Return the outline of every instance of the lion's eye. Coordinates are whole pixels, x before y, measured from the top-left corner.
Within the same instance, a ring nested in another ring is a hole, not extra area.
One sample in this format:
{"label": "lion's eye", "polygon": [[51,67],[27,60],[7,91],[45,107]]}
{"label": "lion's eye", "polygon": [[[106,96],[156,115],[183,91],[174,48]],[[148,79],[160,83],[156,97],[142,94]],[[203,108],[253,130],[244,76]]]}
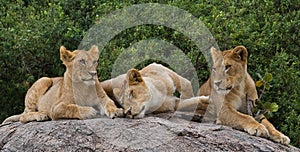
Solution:
{"label": "lion's eye", "polygon": [[226,65],[225,67],[225,71],[228,71],[231,67],[231,65]]}
{"label": "lion's eye", "polygon": [[80,63],[84,65],[86,65],[86,60],[82,59],[78,61],[80,62]]}

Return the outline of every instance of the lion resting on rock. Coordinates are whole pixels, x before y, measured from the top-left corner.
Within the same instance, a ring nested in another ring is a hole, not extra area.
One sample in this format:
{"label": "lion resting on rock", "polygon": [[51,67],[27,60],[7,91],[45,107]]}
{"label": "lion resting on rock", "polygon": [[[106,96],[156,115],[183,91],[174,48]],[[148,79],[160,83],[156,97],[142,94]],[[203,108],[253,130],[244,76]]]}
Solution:
{"label": "lion resting on rock", "polygon": [[[248,73],[247,70],[247,62],[248,54],[247,49],[243,46],[238,46],[231,50],[227,50],[222,52],[217,50],[212,46],[211,51],[213,62],[213,66],[212,70],[211,75],[207,82],[202,85],[198,91],[198,95],[203,95],[210,96],[211,105],[215,105],[215,109],[217,113],[216,119],[217,123],[218,123],[245,130],[247,132],[252,135],[268,137],[274,141],[286,144],[290,144],[290,139],[286,136],[277,130],[275,128],[264,116],[261,116],[257,122],[251,115],[246,115],[247,111],[246,104],[246,97],[253,101],[257,101],[258,97],[254,81]],[[207,113],[210,113],[213,108],[208,105]]]}
{"label": "lion resting on rock", "polygon": [[63,77],[52,78],[44,77],[36,81],[28,91],[25,97],[25,111],[21,114],[12,116],[6,119],[3,123],[15,121],[20,121],[24,123],[32,121],[44,121],[50,119],[54,120],[59,119],[86,119],[95,117],[97,114],[97,109],[101,115],[106,115],[111,118],[118,116],[123,114],[123,110],[116,107],[114,103],[106,94],[99,82],[97,75],[98,58],[99,58],[97,46],[93,46],[89,51],[79,50],[71,52],[61,45],[60,52],[60,57],[63,63],[67,67]]}
{"label": "lion resting on rock", "polygon": [[[173,71],[164,66],[160,64],[152,63],[139,71],[135,69],[130,69],[127,73],[101,83],[103,88],[111,98],[117,101],[124,110],[127,117],[134,118],[141,118],[150,113],[156,113],[179,110],[191,110],[197,107],[198,104],[204,104],[201,102],[207,102],[209,96],[194,97],[192,86],[190,81],[182,77]],[[180,98],[176,97],[174,94],[176,90],[180,93]]]}

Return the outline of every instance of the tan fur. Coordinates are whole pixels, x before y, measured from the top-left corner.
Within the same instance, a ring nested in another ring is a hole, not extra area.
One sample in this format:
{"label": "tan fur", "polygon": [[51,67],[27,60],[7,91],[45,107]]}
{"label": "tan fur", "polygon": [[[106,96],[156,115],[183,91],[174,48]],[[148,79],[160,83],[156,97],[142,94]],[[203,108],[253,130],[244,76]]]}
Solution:
{"label": "tan fur", "polygon": [[33,121],[44,121],[50,119],[54,120],[59,119],[86,119],[95,117],[98,109],[102,115],[105,114],[111,118],[123,114],[123,110],[116,107],[113,102],[106,94],[101,86],[97,76],[96,70],[98,63],[98,50],[97,46],[93,46],[89,51],[78,50],[71,52],[62,46],[60,49],[60,57],[66,67],[66,71],[63,77],[51,78],[44,77],[35,82],[28,91],[25,97],[25,109],[22,114],[9,117],[3,123],[14,121],[28,122]]}
{"label": "tan fur", "polygon": [[[266,119],[262,119],[261,123],[258,123],[252,116],[246,115],[246,95],[254,102],[258,97],[254,81],[248,73],[247,70],[247,60],[248,54],[247,49],[243,46],[238,46],[233,49],[221,52],[216,50],[215,48],[211,48],[211,52],[214,64],[212,70],[211,75],[208,81],[202,85],[198,91],[198,95],[210,95],[212,102],[207,108],[209,114],[210,111],[219,112],[217,115],[216,120],[219,123],[237,128],[242,129],[252,135],[263,136],[268,137],[277,142],[285,144],[290,144],[290,139],[286,136],[274,128],[274,126]],[[216,105],[214,106],[210,106],[210,105]]]}
{"label": "tan fur", "polygon": [[[192,97],[194,96],[191,84],[188,80],[175,73],[175,72],[159,64],[153,63],[139,71],[135,69],[128,70],[127,74],[124,74],[112,79],[102,82],[102,85],[107,94],[118,101],[121,106],[125,109],[125,113],[131,118],[140,118],[149,113],[155,112],[159,112],[172,111],[178,109],[185,109],[187,110],[192,107],[196,107],[202,100],[207,101],[209,97]],[[174,96],[175,90],[177,90],[181,94],[180,99]]]}

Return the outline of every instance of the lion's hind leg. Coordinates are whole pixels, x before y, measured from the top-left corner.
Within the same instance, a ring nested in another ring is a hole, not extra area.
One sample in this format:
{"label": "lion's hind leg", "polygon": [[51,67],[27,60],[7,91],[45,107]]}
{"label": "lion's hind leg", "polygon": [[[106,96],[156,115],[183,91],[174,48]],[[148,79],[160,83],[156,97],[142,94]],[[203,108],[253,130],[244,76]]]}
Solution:
{"label": "lion's hind leg", "polygon": [[[198,97],[193,97],[188,99],[182,100],[176,103],[176,107],[175,108],[176,110],[185,111],[192,111],[196,110],[197,112],[197,113],[204,114],[207,107],[209,103],[209,96],[196,96]],[[203,112],[198,112],[200,111],[202,111]]]}
{"label": "lion's hind leg", "polygon": [[267,129],[268,130],[270,139],[271,139],[276,142],[288,145],[290,142],[290,141],[289,137],[286,136],[275,128],[263,115],[258,116],[260,117],[261,124],[265,126]]}
{"label": "lion's hind leg", "polygon": [[21,115],[20,120],[20,121],[24,123],[32,121],[42,121],[47,120],[49,119],[46,113],[44,112],[39,112],[37,107],[40,97],[42,97],[49,89],[52,85],[53,83],[52,79],[47,77],[43,77],[36,81],[27,92],[26,96],[25,97],[25,109],[23,114]]}
{"label": "lion's hind leg", "polygon": [[34,121],[45,121],[49,119],[48,115],[46,114],[48,113],[42,112],[27,112],[29,113],[25,113],[20,117],[20,121],[23,123]]}
{"label": "lion's hind leg", "polygon": [[36,81],[27,92],[26,96],[25,97],[25,112],[33,112],[37,111],[37,105],[38,101],[42,95],[44,95],[47,91],[52,85],[53,82],[52,82],[51,78],[43,77]]}

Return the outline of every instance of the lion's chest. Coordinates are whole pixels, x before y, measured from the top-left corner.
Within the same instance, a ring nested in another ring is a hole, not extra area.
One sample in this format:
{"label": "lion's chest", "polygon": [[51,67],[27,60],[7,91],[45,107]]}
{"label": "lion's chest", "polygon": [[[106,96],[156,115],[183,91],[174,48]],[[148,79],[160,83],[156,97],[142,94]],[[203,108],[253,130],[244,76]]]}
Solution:
{"label": "lion's chest", "polygon": [[245,96],[242,91],[237,90],[233,90],[235,91],[231,91],[227,96],[226,94],[226,99],[230,104],[233,107],[239,111],[243,110],[244,101],[243,101],[245,98]]}
{"label": "lion's chest", "polygon": [[73,93],[74,99],[75,104],[82,106],[94,106],[97,102],[98,104],[100,99],[99,99],[96,92],[96,88],[93,86],[87,86],[89,87],[82,86],[82,87],[75,89],[74,90],[74,95]]}

